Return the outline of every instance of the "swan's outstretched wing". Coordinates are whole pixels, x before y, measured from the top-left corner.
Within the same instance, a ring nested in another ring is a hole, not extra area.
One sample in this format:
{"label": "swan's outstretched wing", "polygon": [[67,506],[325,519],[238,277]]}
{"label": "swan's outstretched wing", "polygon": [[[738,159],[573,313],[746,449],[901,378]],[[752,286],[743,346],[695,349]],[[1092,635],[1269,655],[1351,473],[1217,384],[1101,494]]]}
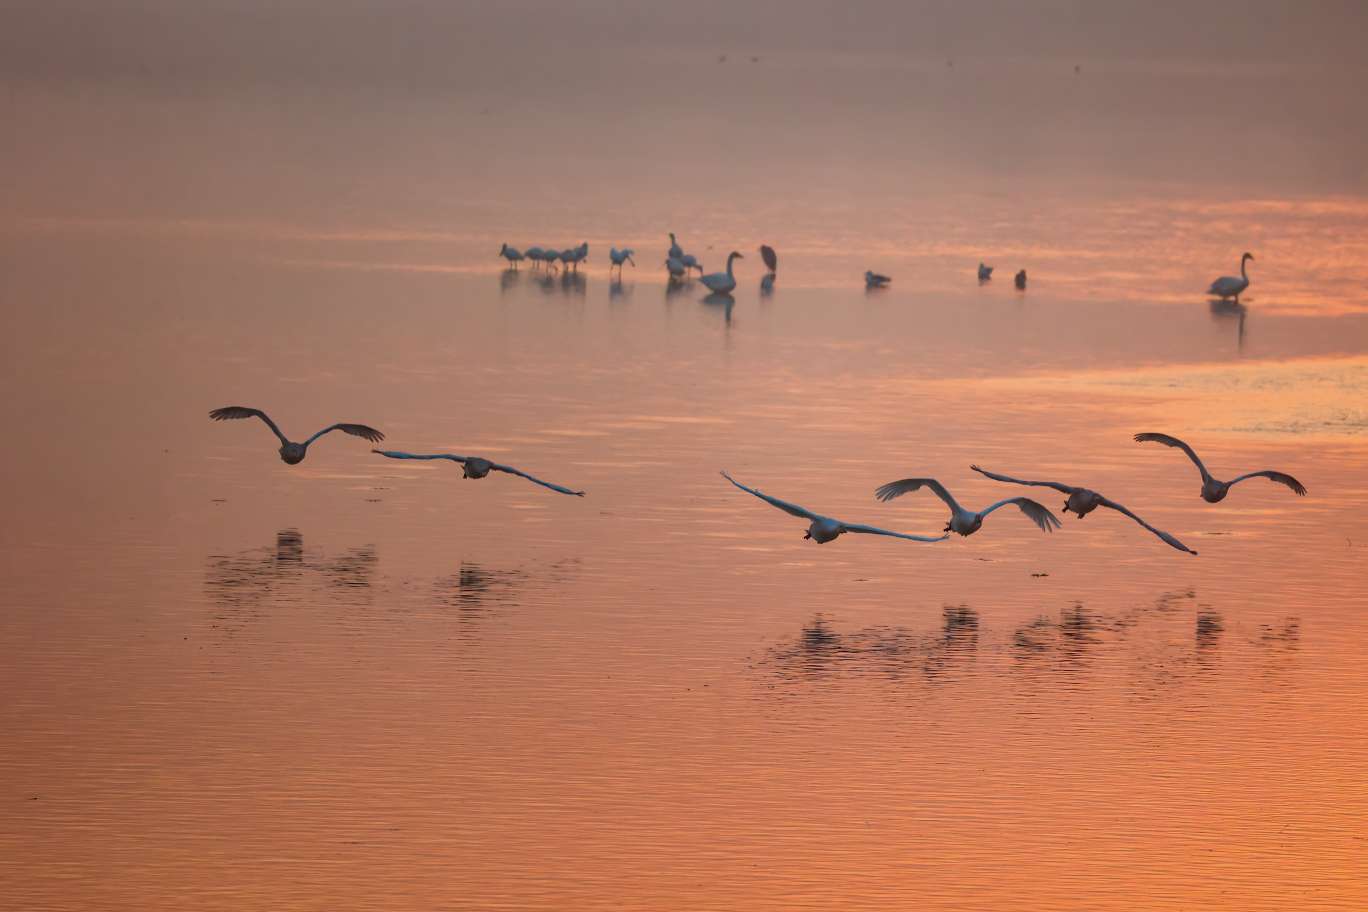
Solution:
{"label": "swan's outstretched wing", "polygon": [[1025,497],[1018,497],[1003,500],[991,505],[980,513],[984,517],[999,508],[1013,503],[1044,532],[1052,532],[1054,528],[1059,528],[1062,524],[1047,508],[1035,501]]}
{"label": "swan's outstretched wing", "polygon": [[522,477],[534,483],[564,494],[581,497],[585,496],[585,491],[577,491],[539,479],[513,467],[490,462],[490,469]]}
{"label": "swan's outstretched wing", "polygon": [[1141,433],[1134,435],[1135,442],[1156,442],[1171,447],[1175,447],[1184,451],[1198,468],[1204,481],[1210,480],[1211,476],[1202,462],[1190,446],[1184,442],[1167,434],[1157,433]]}
{"label": "swan's outstretched wing", "polygon": [[373,448],[372,452],[393,459],[402,459],[425,460],[444,459],[463,464],[467,461],[467,457],[451,454],[428,454],[424,455],[395,451],[384,451]]}
{"label": "swan's outstretched wing", "polygon": [[231,406],[213,409],[208,416],[213,420],[218,421],[259,417],[280,440],[284,445],[290,442],[282,433],[278,427],[264,411],[258,409],[238,406]]}
{"label": "swan's outstretched wing", "polygon": [[1305,496],[1307,492],[1305,487],[1296,479],[1288,474],[1270,470],[1262,470],[1238,476],[1228,484],[1232,485],[1246,479],[1257,477],[1265,477],[1274,482],[1285,485],[1299,496]]}
{"label": "swan's outstretched wing", "polygon": [[1152,526],[1122,505],[1102,496],[1098,502],[1100,506],[1108,507],[1127,516],[1171,546],[1195,556],[1199,553],[1188,547],[1175,537],[1170,534]]}
{"label": "swan's outstretched wing", "polygon": [[1012,477],[990,472],[982,469],[976,465],[970,465],[972,470],[992,479],[1004,482],[1028,486],[1043,486],[1052,488],[1066,494],[1072,494],[1075,488],[1061,483],[1045,481],[1033,481],[1017,479]]}
{"label": "swan's outstretched wing", "polygon": [[881,486],[875,491],[877,500],[886,502],[909,492],[917,491],[924,486],[928,487],[955,512],[964,510],[943,485],[935,479],[929,478],[909,478],[888,483]]}
{"label": "swan's outstretched wing", "polygon": [[784,511],[794,516],[810,520],[815,520],[823,518],[800,506],[783,501],[765,494],[757,490],[741,484],[733,479],[728,473],[723,470],[720,474],[738,488],[759,498]]}
{"label": "swan's outstretched wing", "polygon": [[854,533],[864,533],[896,537],[904,539],[922,542],[939,542],[948,538],[948,533],[940,536],[921,536],[895,532],[861,524],[843,523],[841,524],[843,531]]}
{"label": "swan's outstretched wing", "polygon": [[360,437],[372,443],[378,443],[384,440],[384,434],[366,425],[346,423],[338,423],[325,428],[316,433],[306,440],[303,445],[307,446],[322,436],[335,430],[339,430],[350,435]]}

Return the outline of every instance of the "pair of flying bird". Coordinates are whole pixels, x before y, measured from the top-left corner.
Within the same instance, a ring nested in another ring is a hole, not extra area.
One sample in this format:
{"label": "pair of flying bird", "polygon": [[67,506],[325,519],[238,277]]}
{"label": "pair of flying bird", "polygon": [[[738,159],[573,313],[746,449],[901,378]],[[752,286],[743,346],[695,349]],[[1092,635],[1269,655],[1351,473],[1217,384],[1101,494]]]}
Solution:
{"label": "pair of flying bird", "polygon": [[[809,520],[810,524],[804,538],[825,544],[848,532],[884,535],[917,541],[932,542],[944,540],[952,531],[965,537],[979,530],[988,514],[1004,506],[1015,505],[1043,531],[1049,532],[1063,525],[1046,507],[1027,497],[1006,498],[978,512],[963,508],[940,482],[932,478],[907,478],[880,486],[875,493],[878,500],[886,502],[926,486],[950,508],[951,516],[940,537],[920,536],[895,532],[861,524],[848,523],[815,513],[800,506],[783,501],[741,484],[723,471],[723,476],[735,486],[792,515]],[[1090,489],[1056,482],[1024,480],[994,473],[973,465],[972,470],[995,480],[1019,485],[1049,487],[1065,494],[1064,513],[1073,512],[1080,519],[1099,507],[1107,507],[1128,517],[1175,549],[1196,555],[1195,551],[1170,534],[1152,526],[1124,506]],[[1188,444],[1167,434],[1144,433],[1135,435],[1136,442],[1155,442],[1182,449],[1194,462],[1202,477],[1201,497],[1209,503],[1220,503],[1233,485],[1248,478],[1263,477],[1286,486],[1300,496],[1305,496],[1306,488],[1291,475],[1271,470],[1247,473],[1227,482],[1214,479]]]}
{"label": "pair of flying bird", "polygon": [[[278,455],[287,465],[296,465],[304,460],[309,444],[336,429],[376,444],[384,440],[384,434],[368,425],[348,423],[333,424],[314,434],[302,443],[290,441],[263,410],[238,406],[216,408],[208,414],[210,418],[217,421],[258,417],[265,423],[281,442]],[[371,451],[389,458],[423,460],[446,459],[462,465],[464,478],[481,479],[495,471],[518,476],[560,493],[583,497],[585,492],[577,491],[539,479],[513,467],[496,463],[483,457],[448,454],[436,454],[422,455],[376,449]]]}

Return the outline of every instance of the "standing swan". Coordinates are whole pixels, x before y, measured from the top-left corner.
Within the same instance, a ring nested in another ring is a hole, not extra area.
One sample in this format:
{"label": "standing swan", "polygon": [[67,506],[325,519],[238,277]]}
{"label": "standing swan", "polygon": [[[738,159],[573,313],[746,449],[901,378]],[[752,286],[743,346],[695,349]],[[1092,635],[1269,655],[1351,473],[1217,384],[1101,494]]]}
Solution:
{"label": "standing swan", "polygon": [[1004,499],[977,513],[962,508],[940,482],[931,478],[909,478],[884,484],[876,490],[876,499],[885,502],[909,492],[918,490],[924,486],[928,487],[951,509],[951,517],[945,528],[946,533],[952,531],[962,536],[967,536],[977,531],[981,526],[985,517],[996,509],[1013,503],[1044,532],[1051,532],[1063,524],[1044,506],[1033,500],[1023,497]]}
{"label": "standing swan", "polygon": [[671,241],[671,245],[668,251],[668,257],[680,260],[682,261],[685,254],[683,250],[677,242],[675,234],[669,231],[669,236]]}
{"label": "standing swan", "polygon": [[1084,488],[1046,481],[1027,481],[986,471],[976,465],[970,465],[972,470],[994,480],[1020,485],[1049,487],[1066,494],[1067,498],[1063,508],[1064,513],[1072,511],[1081,519],[1099,506],[1109,508],[1127,516],[1174,548],[1194,555],[1198,553],[1189,548],[1176,538],[1168,533],[1151,526],[1125,507],[1094,491]]}
{"label": "standing swan", "polygon": [[214,409],[208,414],[211,419],[218,421],[259,417],[282,442],[278,452],[282,461],[289,465],[296,465],[304,460],[309,445],[320,437],[334,430],[340,430],[347,434],[360,437],[374,443],[382,442],[384,434],[366,425],[346,423],[333,424],[314,434],[302,443],[295,443],[285,437],[274,422],[262,410],[238,406],[231,406]]}
{"label": "standing swan", "polygon": [[876,534],[924,542],[934,542],[944,540],[947,536],[933,537],[919,536],[889,531],[865,525],[846,523],[816,514],[800,506],[788,503],[736,482],[726,471],[719,473],[736,487],[761,499],[791,515],[811,521],[803,540],[811,539],[819,544],[830,542],[846,532]]}
{"label": "standing swan", "polygon": [[517,269],[517,263],[525,258],[524,254],[504,243],[501,247],[500,255],[508,261],[512,269]]}
{"label": "standing swan", "polygon": [[744,256],[738,252],[733,251],[728,255],[726,272],[709,274],[701,277],[701,282],[714,293],[723,294],[728,294],[735,289],[736,283],[733,273],[733,260]]}
{"label": "standing swan", "polygon": [[1223,276],[1213,281],[1208,290],[1208,294],[1215,295],[1223,299],[1233,298],[1238,304],[1240,294],[1246,290],[1249,284],[1246,268],[1246,262],[1254,259],[1253,253],[1245,252],[1242,256],[1240,264],[1240,277]]}
{"label": "standing swan", "polygon": [[628,247],[620,251],[616,247],[611,247],[609,253],[611,263],[610,268],[610,274],[613,266],[616,266],[621,274],[622,268],[624,262],[630,262],[635,268],[635,263],[632,258],[634,251]]}
{"label": "standing swan", "polygon": [[1202,478],[1201,497],[1209,503],[1218,503],[1224,499],[1233,485],[1248,478],[1265,477],[1272,481],[1286,486],[1299,496],[1306,496],[1306,488],[1295,478],[1287,474],[1271,470],[1265,470],[1248,473],[1237,477],[1228,482],[1219,481],[1212,476],[1190,446],[1177,438],[1161,433],[1141,433],[1134,436],[1135,442],[1155,442],[1183,450],[1198,468]]}
{"label": "standing swan", "polygon": [[518,476],[560,493],[574,496],[583,497],[585,493],[544,481],[512,467],[495,463],[480,457],[472,457],[444,454],[419,455],[396,451],[371,450],[372,452],[389,458],[421,460],[445,459],[461,464],[463,468],[463,478],[474,479],[482,479],[492,471],[502,472]]}

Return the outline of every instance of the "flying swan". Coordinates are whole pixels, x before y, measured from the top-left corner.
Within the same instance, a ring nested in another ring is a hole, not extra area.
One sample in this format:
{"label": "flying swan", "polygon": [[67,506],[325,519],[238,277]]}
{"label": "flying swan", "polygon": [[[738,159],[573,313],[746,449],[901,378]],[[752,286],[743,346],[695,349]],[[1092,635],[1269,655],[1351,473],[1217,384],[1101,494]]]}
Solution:
{"label": "flying swan", "polygon": [[735,481],[727,472],[721,471],[721,475],[738,488],[763,500],[783,511],[800,518],[811,520],[803,540],[811,539],[819,544],[830,542],[847,532],[883,535],[921,542],[934,542],[944,540],[947,536],[933,537],[912,535],[885,530],[865,525],[848,523],[819,515],[799,506],[775,498]]}
{"label": "flying swan", "polygon": [[559,485],[544,481],[510,466],[495,463],[481,457],[440,454],[421,455],[395,451],[384,451],[376,449],[371,452],[393,459],[429,460],[446,459],[462,465],[464,478],[473,479],[483,479],[493,470],[522,477],[539,485],[564,494],[581,497],[585,496],[585,491],[576,491]]}

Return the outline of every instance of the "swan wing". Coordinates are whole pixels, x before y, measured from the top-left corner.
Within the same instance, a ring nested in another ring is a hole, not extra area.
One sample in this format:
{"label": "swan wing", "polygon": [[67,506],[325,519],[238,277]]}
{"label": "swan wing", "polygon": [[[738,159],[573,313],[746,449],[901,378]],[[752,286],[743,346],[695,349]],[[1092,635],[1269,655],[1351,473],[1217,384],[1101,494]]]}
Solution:
{"label": "swan wing", "polygon": [[861,524],[844,523],[840,524],[844,532],[882,535],[922,542],[939,542],[948,538],[948,533],[940,536],[923,536],[901,533]]}
{"label": "swan wing", "polygon": [[963,510],[946,488],[938,480],[931,478],[908,478],[885,484],[876,489],[876,499],[886,502],[907,493],[919,490],[924,486],[928,487],[944,502],[948,505],[953,512],[962,512]]}
{"label": "swan wing", "polygon": [[335,430],[340,430],[347,434],[363,438],[372,443],[378,443],[384,440],[384,434],[375,429],[365,425],[348,423],[337,423],[323,429],[313,435],[304,442],[305,447],[320,437]]}
{"label": "swan wing", "polygon": [[525,478],[534,483],[563,494],[581,497],[585,496],[585,492],[575,490],[542,480],[513,467],[495,463],[490,463],[490,469]]}
{"label": "swan wing", "polygon": [[1198,468],[1204,481],[1208,480],[1212,477],[1202,462],[1190,446],[1177,438],[1161,433],[1142,433],[1134,435],[1135,442],[1156,442],[1171,447],[1175,447],[1184,451]]}
{"label": "swan wing", "polygon": [[393,459],[428,460],[443,459],[464,464],[467,457],[451,454],[414,454],[398,451],[386,451],[375,449],[371,452]]}
{"label": "swan wing", "polygon": [[1061,483],[1046,481],[1035,481],[1023,480],[987,471],[976,465],[971,465],[971,470],[998,481],[1028,486],[1043,486],[1052,488],[1066,494],[1072,494],[1075,488]]}
{"label": "swan wing", "polygon": [[213,409],[209,414],[210,419],[217,421],[240,419],[252,417],[259,417],[280,440],[284,444],[290,443],[270,417],[263,411],[259,409],[237,406],[230,406]]}
{"label": "swan wing", "polygon": [[723,470],[720,474],[736,487],[761,499],[793,516],[810,520],[816,520],[824,518],[800,506],[783,501],[765,494],[757,490],[744,485],[736,481]]}
{"label": "swan wing", "polygon": [[1062,525],[1059,519],[1052,514],[1048,509],[1039,503],[1026,497],[1018,497],[1001,500],[982,511],[981,515],[985,517],[992,512],[999,508],[1013,503],[1033,522],[1043,531],[1050,532]]}
{"label": "swan wing", "polygon": [[1178,550],[1186,552],[1196,556],[1198,552],[1188,547],[1172,535],[1150,525],[1124,506],[1107,498],[1103,497],[1099,500],[1099,505],[1112,509],[1132,519],[1141,526],[1158,537],[1166,543]]}
{"label": "swan wing", "polygon": [[1228,484],[1232,485],[1246,479],[1257,477],[1265,477],[1272,481],[1286,486],[1299,496],[1305,496],[1307,492],[1305,487],[1291,475],[1273,470],[1262,470],[1238,476]]}

